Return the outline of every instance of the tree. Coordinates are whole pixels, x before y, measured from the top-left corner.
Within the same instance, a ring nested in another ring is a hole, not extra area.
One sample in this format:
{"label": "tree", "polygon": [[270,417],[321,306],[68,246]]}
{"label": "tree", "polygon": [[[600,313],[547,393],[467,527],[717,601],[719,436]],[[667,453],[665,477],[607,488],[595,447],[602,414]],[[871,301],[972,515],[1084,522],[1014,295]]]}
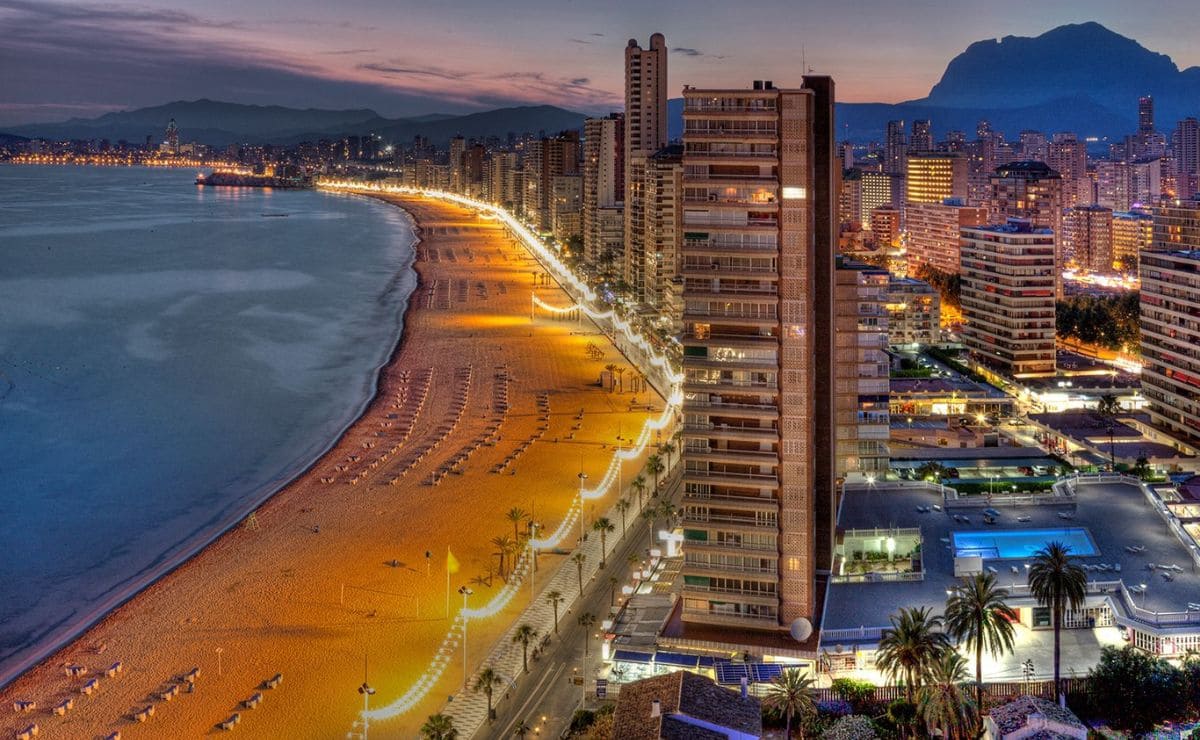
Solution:
{"label": "tree", "polygon": [[814,681],[795,668],[789,668],[783,670],[767,687],[763,700],[764,704],[784,714],[786,719],[785,739],[791,737],[792,718],[796,716],[804,717],[815,712],[816,708],[812,693]]}
{"label": "tree", "polygon": [[633,480],[632,485],[638,495],[638,506],[641,508],[646,487],[646,482],[644,476],[639,473]]}
{"label": "tree", "polygon": [[640,515],[649,525],[648,530],[649,544],[649,548],[653,549],[655,541],[656,527],[657,521],[659,514],[659,509],[656,505],[644,508]]}
{"label": "tree", "polygon": [[1009,595],[1008,590],[998,587],[995,575],[990,573],[980,573],[972,577],[965,577],[962,584],[955,588],[947,601],[944,618],[946,630],[961,645],[975,653],[976,706],[983,708],[982,657],[985,648],[995,658],[1013,650],[1014,636],[1014,624],[1020,616],[1005,602]]}
{"label": "tree", "polygon": [[1050,608],[1053,620],[1054,662],[1054,697],[1057,702],[1061,695],[1060,661],[1061,653],[1060,635],[1062,623],[1067,609],[1078,610],[1084,606],[1086,591],[1086,575],[1082,568],[1071,561],[1069,547],[1059,541],[1052,541],[1036,553],[1029,571],[1029,584],[1031,593],[1041,606]]}
{"label": "tree", "polygon": [[516,542],[506,534],[495,537],[491,540],[491,544],[497,547],[500,561],[499,566],[499,574],[502,579],[507,581],[507,571],[506,566],[508,555],[516,550]]}
{"label": "tree", "polygon": [[1159,722],[1184,718],[1187,712],[1188,687],[1185,672],[1164,660],[1128,645],[1119,649],[1109,646],[1103,648],[1099,662],[1089,673],[1089,686],[1095,706],[1104,718],[1115,728],[1127,731],[1133,736],[1149,733]]}
{"label": "tree", "polygon": [[617,367],[615,364],[609,363],[603,368],[610,373],[610,392],[614,392],[616,388],[616,375]]}
{"label": "tree", "polygon": [[674,519],[679,513],[679,509],[669,501],[663,501],[658,505],[659,514],[664,520],[665,526],[668,530],[672,528]]}
{"label": "tree", "polygon": [[521,644],[523,651],[523,672],[528,674],[528,654],[529,644],[535,640],[538,635],[537,629],[528,624],[522,624],[516,630],[513,635],[512,642]]}
{"label": "tree", "polygon": [[592,529],[600,533],[602,556],[600,567],[602,569],[606,567],[606,557],[607,553],[606,540],[608,534],[615,531],[615,527],[607,517],[600,517],[593,522]]}
{"label": "tree", "polygon": [[520,543],[519,525],[529,516],[524,510],[518,507],[514,507],[507,512],[506,518],[513,523],[514,531],[513,540]]}
{"label": "tree", "polygon": [[516,737],[520,738],[524,738],[533,730],[525,720],[520,720],[514,728],[513,732]]}
{"label": "tree", "polygon": [[1139,456],[1136,460],[1132,472],[1139,478],[1144,480],[1150,477],[1151,471],[1149,460],[1143,456]]}
{"label": "tree", "polygon": [[453,725],[453,719],[449,716],[439,713],[429,716],[420,729],[422,740],[456,740],[458,736],[458,732]]}
{"label": "tree", "polygon": [[557,590],[552,590],[546,594],[545,600],[552,605],[554,620],[554,629],[556,637],[559,633],[559,606],[565,599],[561,592]]}
{"label": "tree", "polygon": [[596,616],[588,612],[580,614],[577,618],[577,623],[583,628],[585,633],[584,637],[585,657],[589,655],[590,637],[589,632],[596,622]]}
{"label": "tree", "polygon": [[943,737],[951,739],[972,737],[972,731],[979,715],[971,701],[961,685],[968,680],[966,659],[954,649],[947,649],[929,667],[925,684],[918,693],[917,712],[931,734],[936,729],[940,729]]}
{"label": "tree", "polygon": [[849,678],[840,678],[832,680],[832,688],[839,698],[849,703],[854,713],[865,713],[875,694],[875,685],[868,681]]}
{"label": "tree", "polygon": [[892,680],[903,679],[909,703],[915,703],[916,689],[934,661],[938,659],[943,651],[950,649],[948,636],[938,630],[942,625],[942,617],[933,615],[927,607],[902,607],[899,613],[890,617],[892,626],[884,631],[876,655],[876,665]]}
{"label": "tree", "polygon": [[583,597],[582,584],[583,568],[587,557],[585,553],[581,552],[575,552],[570,559],[576,565],[578,578],[579,592],[579,596]]}
{"label": "tree", "polygon": [[666,464],[666,472],[669,472],[671,465],[671,456],[676,450],[675,446],[670,441],[662,443],[658,447],[658,452],[665,458]]}
{"label": "tree", "polygon": [[665,468],[659,455],[652,454],[647,457],[646,470],[654,476],[654,495],[657,496],[659,492],[659,475],[664,472]]}
{"label": "tree", "polygon": [[491,667],[487,667],[480,672],[473,686],[473,690],[477,693],[481,692],[485,694],[487,699],[487,714],[489,721],[494,717],[493,702],[493,696],[495,688],[503,684],[503,680]]}
{"label": "tree", "polygon": [[632,505],[628,498],[622,496],[616,503],[616,507],[621,516],[622,526],[622,533],[624,534],[627,528],[626,516],[628,511]]}
{"label": "tree", "polygon": [[1097,407],[1097,412],[1103,420],[1110,438],[1110,471],[1115,471],[1115,437],[1116,417],[1121,413],[1122,408],[1115,395],[1105,395],[1100,397]]}

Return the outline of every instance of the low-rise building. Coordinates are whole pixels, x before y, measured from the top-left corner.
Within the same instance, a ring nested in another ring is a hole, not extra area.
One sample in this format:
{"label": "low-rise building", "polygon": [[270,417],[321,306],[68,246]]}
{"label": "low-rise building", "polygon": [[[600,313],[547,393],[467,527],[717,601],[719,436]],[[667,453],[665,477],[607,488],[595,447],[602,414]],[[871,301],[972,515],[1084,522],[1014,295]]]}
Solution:
{"label": "low-rise building", "polygon": [[911,349],[938,344],[940,337],[940,294],[926,282],[918,279],[891,276],[888,283],[886,299],[888,342],[889,346]]}
{"label": "low-rise building", "polygon": [[620,690],[613,721],[613,737],[623,740],[683,740],[687,738],[706,740],[756,740],[762,736],[761,704],[757,698],[723,688],[708,678],[687,671],[678,671],[667,675],[657,676],[626,684]]}

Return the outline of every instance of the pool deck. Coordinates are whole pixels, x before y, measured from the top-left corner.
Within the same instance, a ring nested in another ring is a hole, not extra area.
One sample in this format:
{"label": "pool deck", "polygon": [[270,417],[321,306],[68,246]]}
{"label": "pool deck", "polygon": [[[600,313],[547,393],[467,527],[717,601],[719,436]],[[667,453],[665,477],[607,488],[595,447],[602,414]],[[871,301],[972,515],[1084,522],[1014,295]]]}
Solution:
{"label": "pool deck", "polygon": [[[1080,558],[1081,563],[1120,563],[1122,572],[1089,572],[1090,581],[1110,582],[1120,580],[1128,586],[1147,584],[1146,594],[1134,597],[1136,605],[1151,611],[1185,612],[1189,602],[1200,602],[1200,579],[1188,550],[1169,529],[1138,487],[1122,482],[1080,483],[1074,500],[1065,500],[1062,505],[997,506],[1001,513],[996,530],[1071,528],[1087,529],[1100,555]],[[928,606],[939,615],[944,609],[946,591],[958,583],[953,574],[952,532],[978,531],[988,526],[983,524],[981,508],[919,513],[917,507],[943,503],[935,488],[848,488],[840,511],[839,529],[895,528],[921,528],[926,574],[924,581],[829,584],[822,631],[883,627],[901,606]],[[983,565],[997,568],[999,584],[1006,587],[1025,584],[1024,560],[985,560]],[[1176,564],[1184,569],[1166,582],[1161,570],[1149,571],[1148,563]],[[1144,544],[1145,552],[1133,555],[1124,548]],[[970,523],[955,522],[954,512],[968,514]],[[1070,512],[1074,518],[1064,521],[1058,513]],[[1030,516],[1029,522],[1017,522],[1017,516]],[[1200,632],[1200,624],[1192,624],[1190,630]]]}

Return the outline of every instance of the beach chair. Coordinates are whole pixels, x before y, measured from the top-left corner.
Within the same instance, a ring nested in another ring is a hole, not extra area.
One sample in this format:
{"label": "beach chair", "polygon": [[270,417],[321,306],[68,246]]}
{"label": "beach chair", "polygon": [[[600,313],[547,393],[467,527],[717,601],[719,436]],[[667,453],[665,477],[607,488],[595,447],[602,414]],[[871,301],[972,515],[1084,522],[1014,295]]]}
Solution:
{"label": "beach chair", "polygon": [[37,707],[37,701],[14,700],[13,707],[14,711],[18,713],[28,713],[34,711]]}
{"label": "beach chair", "polygon": [[80,689],[81,694],[90,696],[93,692],[98,691],[100,682],[99,683],[99,678],[93,678],[85,683]]}
{"label": "beach chair", "polygon": [[263,696],[261,692],[256,692],[242,702],[244,707],[248,709],[254,709],[262,702]]}
{"label": "beach chair", "polygon": [[59,716],[63,716],[73,708],[74,704],[74,698],[67,698],[61,702],[52,709],[53,714]]}
{"label": "beach chair", "polygon": [[240,721],[240,714],[234,713],[229,718],[218,724],[219,729],[226,731],[231,731]]}
{"label": "beach chair", "polygon": [[30,740],[40,734],[40,728],[38,724],[34,723],[29,725],[15,735],[17,740]]}
{"label": "beach chair", "polygon": [[121,740],[121,734],[119,730],[117,730],[105,736],[105,740]]}

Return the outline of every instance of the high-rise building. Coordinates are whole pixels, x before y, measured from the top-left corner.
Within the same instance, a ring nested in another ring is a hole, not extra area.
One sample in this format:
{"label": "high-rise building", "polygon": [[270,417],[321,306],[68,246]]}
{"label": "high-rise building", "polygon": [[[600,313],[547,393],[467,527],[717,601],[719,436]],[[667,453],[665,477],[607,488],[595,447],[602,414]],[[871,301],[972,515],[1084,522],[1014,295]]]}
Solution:
{"label": "high-rise building", "polygon": [[1200,197],[1189,201],[1180,201],[1155,208],[1153,214],[1153,232],[1151,249],[1165,251],[1189,251],[1200,250]]}
{"label": "high-rise building", "polygon": [[871,222],[871,214],[879,207],[889,205],[898,207],[903,201],[903,178],[897,175],[880,172],[863,171],[859,177],[859,215],[860,223],[866,228],[870,228]]}
{"label": "high-rise building", "polygon": [[908,146],[908,154],[931,152],[935,150],[931,122],[929,119],[917,119],[912,122],[912,128]]}
{"label": "high-rise building", "polygon": [[164,140],[164,145],[166,149],[167,153],[174,155],[179,153],[180,147],[180,140],[179,131],[175,119],[171,118],[166,128]]}
{"label": "high-rise building", "polygon": [[489,199],[493,202],[511,211],[515,212],[518,208],[520,190],[517,180],[520,171],[518,154],[514,152],[494,152],[488,160]]}
{"label": "high-rise building", "polygon": [[1155,132],[1154,115],[1154,106],[1152,96],[1144,96],[1139,98],[1138,103],[1138,134],[1149,134]]}
{"label": "high-rise building", "polygon": [[844,226],[862,226],[862,210],[861,206],[862,190],[862,171],[855,168],[844,170],[839,189],[838,222]]}
{"label": "high-rise building", "polygon": [[702,268],[683,272],[684,463],[682,617],[684,625],[733,627],[723,642],[743,644],[751,631],[769,630],[779,641],[797,620],[817,618],[817,575],[831,568],[835,441],[833,423],[833,301],[837,163],[834,141],[832,79],[806,76],[802,88],[782,89],[757,81],[751,89],[684,89],[683,259]]}
{"label": "high-rise building", "polygon": [[1054,374],[1056,365],[1055,334],[1055,303],[1056,259],[1055,236],[1049,229],[1039,228],[1027,219],[1009,219],[1006,224],[962,228],[962,254],[961,300],[964,325],[961,334],[964,345],[978,363],[1011,377]]}
{"label": "high-rise building", "polygon": [[1098,205],[1078,206],[1067,210],[1064,219],[1062,242],[1067,266],[1097,273],[1107,274],[1114,272],[1113,225],[1113,211],[1109,208]]}
{"label": "high-rise building", "polygon": [[1176,186],[1175,197],[1184,200],[1192,198],[1200,189],[1200,122],[1195,118],[1188,117],[1178,123],[1172,137],[1172,141]]}
{"label": "high-rise building", "polygon": [[910,155],[907,160],[906,193],[906,208],[915,203],[941,203],[947,199],[966,199],[968,195],[968,162],[966,158],[952,153],[930,154]]}
{"label": "high-rise building", "polygon": [[1149,213],[1137,211],[1138,212],[1114,212],[1112,223],[1112,244],[1114,265],[1119,271],[1136,274],[1140,253],[1151,246],[1153,238],[1153,218]]}
{"label": "high-rise building", "polygon": [[584,257],[587,264],[597,270],[611,269],[622,254],[625,186],[624,173],[624,114],[615,113],[605,118],[590,118],[585,120],[583,148],[584,152],[583,171],[584,193],[582,218]]}
{"label": "high-rise building", "polygon": [[681,327],[682,299],[680,232],[681,213],[680,206],[683,199],[682,178],[682,146],[673,145],[665,147],[644,160],[642,196],[638,201],[626,206],[636,209],[631,217],[641,222],[640,230],[645,240],[645,262],[642,273],[645,283],[643,298],[645,303],[670,321],[672,327]]}
{"label": "high-rise building", "polygon": [[1050,168],[1059,173],[1063,181],[1063,208],[1077,205],[1088,205],[1095,202],[1092,192],[1092,184],[1087,172],[1087,158],[1086,143],[1079,140],[1075,133],[1064,132],[1055,134],[1049,145],[1046,161]]}
{"label": "high-rise building", "polygon": [[890,433],[889,401],[888,314],[886,308],[889,274],[886,270],[838,257],[835,273],[834,334],[834,376],[837,476],[881,477],[888,471],[890,457],[888,444]]}
{"label": "high-rise building", "polygon": [[940,294],[927,282],[913,278],[890,276],[888,284],[885,307],[888,314],[887,332],[889,345],[906,349],[936,345],[940,338]]}
{"label": "high-rise building", "polygon": [[1024,130],[1019,134],[1020,152],[1021,158],[1028,161],[1048,161],[1049,155],[1049,144],[1044,133],[1032,130]]}
{"label": "high-rise building", "polygon": [[1135,207],[1151,207],[1157,203],[1161,196],[1161,160],[1157,158],[1144,159],[1098,162],[1096,168],[1096,203],[1119,211],[1127,211]]}
{"label": "high-rise building", "polygon": [[982,207],[964,206],[961,201],[950,200],[942,203],[914,203],[909,205],[906,213],[908,238],[907,247],[907,257],[911,275],[916,266],[925,265],[945,274],[956,275],[960,273],[960,232],[963,227],[980,226],[988,223],[988,208]]}
{"label": "high-rise building", "polygon": [[464,158],[466,150],[466,139],[460,135],[452,138],[449,147],[450,189],[455,193],[465,193],[465,181]]}
{"label": "high-rise building", "polygon": [[1056,291],[1060,297],[1063,291],[1061,276],[1065,263],[1061,242],[1062,222],[1062,180],[1060,175],[1043,162],[1019,161],[997,167],[990,177],[989,217],[992,223],[1004,224],[1007,219],[1028,219],[1035,228],[1050,229],[1058,246],[1056,254]]}
{"label": "high-rise building", "polygon": [[[1200,327],[1195,320],[1195,306],[1200,300],[1200,241],[1171,250],[1142,252],[1140,270],[1140,312],[1142,372],[1141,387],[1147,402],[1146,408],[1152,423],[1167,430],[1170,434],[1193,446],[1200,444],[1200,362],[1195,349],[1200,345]],[[1196,210],[1197,227],[1200,228],[1200,208]]]}
{"label": "high-rise building", "polygon": [[903,176],[907,155],[907,144],[903,120],[892,120],[887,123],[885,141],[883,168],[886,173]]}
{"label": "high-rise building", "polygon": [[899,208],[890,204],[886,204],[871,210],[870,226],[873,240],[878,248],[888,249],[900,246],[902,226],[902,214]]}
{"label": "high-rise building", "polygon": [[556,240],[565,243],[581,236],[582,226],[582,177],[577,174],[570,175],[560,174],[551,177],[550,230]]}
{"label": "high-rise building", "polygon": [[579,175],[579,162],[581,151],[578,131],[564,131],[556,136],[543,138],[527,146],[523,169],[525,190],[524,205],[526,219],[532,222],[539,231],[548,232],[553,230],[553,215],[555,199],[554,188],[554,178],[563,175]]}
{"label": "high-rise building", "polygon": [[[644,198],[645,160],[667,144],[668,52],[663,34],[657,32],[651,36],[648,49],[642,49],[635,39],[630,39],[624,53],[625,70],[624,201],[628,204]],[[624,216],[623,275],[638,301],[645,301],[646,236],[642,230],[644,221],[638,222],[632,218],[632,209],[626,207]]]}

